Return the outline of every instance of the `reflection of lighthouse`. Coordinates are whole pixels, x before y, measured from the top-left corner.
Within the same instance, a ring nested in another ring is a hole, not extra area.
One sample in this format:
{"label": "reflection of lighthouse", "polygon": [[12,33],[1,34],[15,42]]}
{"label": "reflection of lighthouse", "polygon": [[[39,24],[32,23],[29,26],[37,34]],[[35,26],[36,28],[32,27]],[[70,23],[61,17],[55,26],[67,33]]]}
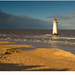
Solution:
{"label": "reflection of lighthouse", "polygon": [[57,19],[54,19],[53,22],[53,30],[52,34],[55,35],[59,34],[58,33],[58,28],[57,23],[58,25]]}

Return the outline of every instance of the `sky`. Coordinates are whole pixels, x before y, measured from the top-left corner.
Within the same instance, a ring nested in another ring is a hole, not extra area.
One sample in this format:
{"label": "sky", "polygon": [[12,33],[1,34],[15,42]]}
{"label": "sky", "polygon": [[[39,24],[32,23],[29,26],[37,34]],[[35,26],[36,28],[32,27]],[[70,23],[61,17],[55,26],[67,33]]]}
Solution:
{"label": "sky", "polygon": [[52,23],[54,18],[56,18],[58,22],[58,28],[61,29],[73,29],[74,31],[75,27],[75,1],[0,1],[0,29],[52,29]]}

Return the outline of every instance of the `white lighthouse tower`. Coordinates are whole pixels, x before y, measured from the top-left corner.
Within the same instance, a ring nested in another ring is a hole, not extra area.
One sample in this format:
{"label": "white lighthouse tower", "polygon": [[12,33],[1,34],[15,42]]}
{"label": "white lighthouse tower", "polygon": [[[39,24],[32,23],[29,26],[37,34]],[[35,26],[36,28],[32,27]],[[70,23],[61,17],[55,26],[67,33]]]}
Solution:
{"label": "white lighthouse tower", "polygon": [[58,25],[57,19],[54,19],[53,22],[53,30],[52,34],[54,35],[58,35],[58,27],[57,23]]}

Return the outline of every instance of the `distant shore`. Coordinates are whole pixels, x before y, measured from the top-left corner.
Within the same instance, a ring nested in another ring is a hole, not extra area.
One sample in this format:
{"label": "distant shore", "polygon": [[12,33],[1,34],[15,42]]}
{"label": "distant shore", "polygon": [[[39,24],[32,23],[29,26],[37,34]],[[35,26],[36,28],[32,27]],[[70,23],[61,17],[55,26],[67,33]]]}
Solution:
{"label": "distant shore", "polygon": [[[65,50],[50,48],[52,49],[48,48],[38,48],[34,50],[29,51],[25,51],[17,48],[22,47],[31,47],[31,45],[12,45],[14,44],[10,45],[6,45],[7,42],[8,44],[9,42],[4,41],[0,41],[0,71],[75,71],[75,64],[74,66],[75,62],[75,55],[69,52],[63,51]],[[2,44],[2,43],[6,43],[5,44]]]}

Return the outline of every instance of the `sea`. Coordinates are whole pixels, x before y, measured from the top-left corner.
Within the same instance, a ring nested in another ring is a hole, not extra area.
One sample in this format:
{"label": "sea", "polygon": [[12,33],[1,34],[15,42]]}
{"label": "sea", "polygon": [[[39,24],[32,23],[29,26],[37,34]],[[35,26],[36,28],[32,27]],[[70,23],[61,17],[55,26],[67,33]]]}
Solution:
{"label": "sea", "polygon": [[[31,45],[33,46],[29,48],[23,47],[18,48],[24,50],[30,51],[28,50],[33,50],[39,48],[56,48],[61,49],[65,51],[71,52],[71,53],[75,54],[75,30],[58,30],[58,34],[60,35],[56,36],[53,36],[52,34],[52,30],[19,30],[21,29],[15,30],[17,29],[13,30],[14,29],[10,30],[5,29],[7,30],[4,29],[3,31],[1,28],[0,33],[0,41],[5,41],[12,42],[14,43],[8,43],[11,44],[26,45]],[[47,36],[48,35],[50,36]]]}

